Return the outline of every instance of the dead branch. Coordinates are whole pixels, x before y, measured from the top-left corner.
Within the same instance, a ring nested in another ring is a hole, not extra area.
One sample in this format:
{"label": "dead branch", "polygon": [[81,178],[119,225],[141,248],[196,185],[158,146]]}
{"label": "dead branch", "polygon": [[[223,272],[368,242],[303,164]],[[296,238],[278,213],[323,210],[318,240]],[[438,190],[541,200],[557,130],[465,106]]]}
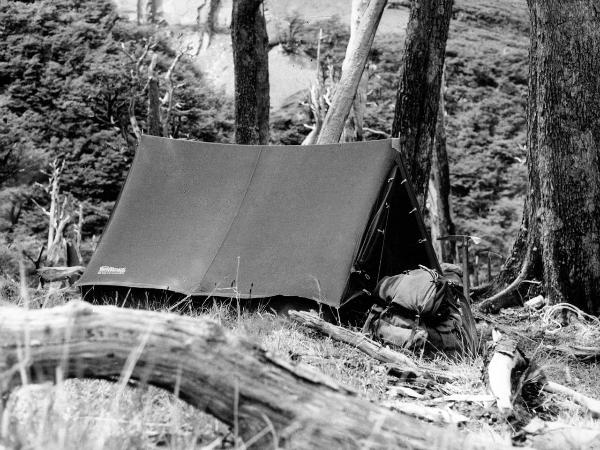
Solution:
{"label": "dead branch", "polygon": [[594,448],[594,444],[598,444],[600,437],[600,430],[579,426],[573,426],[566,423],[556,422],[545,422],[538,418],[534,418],[530,423],[525,426],[522,430],[528,438],[527,443],[531,448],[551,449],[562,450],[568,448],[580,449],[589,448]]}
{"label": "dead branch", "polygon": [[50,282],[63,281],[68,279],[74,276],[83,274],[85,267],[81,266],[76,266],[66,267],[59,266],[55,267],[45,267],[37,269],[36,271],[40,277],[42,279],[46,282]]}
{"label": "dead branch", "polygon": [[320,29],[317,45],[316,68],[316,72],[315,81],[311,84],[308,101],[314,121],[311,131],[302,142],[302,145],[314,145],[317,141],[321,129],[324,116],[326,111],[325,94],[323,91],[323,85],[321,77],[321,53],[322,29]]}
{"label": "dead branch", "polygon": [[[133,68],[130,73],[133,84],[139,86],[141,77],[141,67],[145,59],[148,52],[156,46],[155,40],[151,38],[152,39],[147,40],[139,56],[136,57],[135,55],[127,51],[125,44],[121,43],[120,49],[130,60],[133,64]],[[137,95],[134,89],[132,90],[128,108],[129,119],[132,130],[138,144],[141,142],[142,132],[140,128],[135,114],[136,104],[136,99]]]}
{"label": "dead branch", "polygon": [[389,401],[384,401],[382,404],[392,409],[417,418],[427,420],[436,423],[440,423],[457,425],[470,421],[467,417],[459,413],[448,408],[441,408],[421,405],[417,403],[394,400]]}
{"label": "dead branch", "polygon": [[586,409],[592,416],[596,418],[600,417],[600,401],[586,396],[570,388],[551,381],[549,381],[544,385],[543,390],[550,393],[560,394],[565,396]]}
{"label": "dead branch", "polygon": [[363,127],[363,130],[369,132],[373,134],[379,135],[386,139],[390,138],[392,136],[388,133],[383,131],[377,130],[371,128],[365,127]]}
{"label": "dead branch", "polygon": [[1,308],[0,321],[0,390],[6,392],[20,384],[22,379],[38,382],[53,379],[58,371],[64,378],[81,377],[113,380],[119,377],[127,361],[135,355],[134,364],[128,364],[127,378],[122,381],[140,380],[170,391],[177,389],[182,399],[237,429],[245,441],[260,433],[267,435],[255,444],[262,449],[269,446],[299,449],[326,448],[439,448],[441,444],[447,449],[508,448],[481,434],[460,432],[454,428],[445,428],[423,422],[372,403],[301,363],[294,365],[272,355],[256,344],[226,330],[211,320],[150,311],[125,309],[112,306],[94,306],[78,300],[60,307],[32,310],[13,307]]}
{"label": "dead branch", "polygon": [[519,288],[521,284],[525,279],[528,271],[531,252],[531,246],[528,245],[521,270],[516,279],[503,290],[488,298],[479,303],[478,309],[482,311],[493,311],[497,312],[502,306],[500,306],[500,301]]}
{"label": "dead branch", "polygon": [[392,350],[369,338],[364,334],[352,331],[325,321],[313,313],[301,311],[289,311],[289,315],[292,319],[305,326],[318,331],[338,341],[343,342],[355,347],[376,360],[393,365],[395,370],[406,376],[427,377],[431,376],[448,380],[453,378],[452,374],[445,371],[438,371],[420,368],[411,358],[401,353]]}
{"label": "dead branch", "polygon": [[600,358],[600,347],[594,346],[584,346],[570,343],[557,346],[549,345],[542,346],[547,350],[556,352],[561,353],[569,357],[582,360],[591,360],[595,359]]}

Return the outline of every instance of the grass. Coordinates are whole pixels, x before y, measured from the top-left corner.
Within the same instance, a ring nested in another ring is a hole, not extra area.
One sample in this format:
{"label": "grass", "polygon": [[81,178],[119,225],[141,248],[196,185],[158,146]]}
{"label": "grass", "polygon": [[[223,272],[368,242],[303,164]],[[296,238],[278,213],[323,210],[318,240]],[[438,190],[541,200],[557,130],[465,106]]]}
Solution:
{"label": "grass", "polygon": [[[119,384],[98,380],[67,380],[56,384],[28,385],[20,388],[11,394],[2,414],[0,429],[0,448],[63,449],[119,449],[140,448],[199,449],[243,447],[243,443],[235,440],[233,431],[217,420],[191,407],[165,391],[146,386]],[[408,383],[387,374],[387,366],[370,358],[356,349],[305,329],[294,322],[265,310],[237,312],[234,301],[232,307],[216,303],[201,311],[188,309],[188,313],[209,317],[234,332],[251,338],[279,357],[308,364],[342,384],[352,388],[360,395],[375,402],[398,399],[427,405],[444,406],[434,402],[436,398],[453,394],[487,394],[482,375],[485,357],[453,359],[440,355],[428,359],[418,355],[413,356],[423,365],[454,374],[457,378],[451,383]],[[600,379],[600,368],[595,364],[580,362],[547,352],[540,344],[548,339],[539,313],[530,313],[520,309],[507,311],[496,318],[499,322],[513,329],[522,336],[522,345],[526,352],[542,366],[550,379],[572,387],[587,395],[597,398]],[[511,425],[489,405],[474,403],[449,403],[452,409],[471,418],[464,428],[469,431],[483,431],[504,443],[512,433]],[[546,402],[559,411],[556,420],[579,427],[594,428],[600,424],[589,418],[581,408],[568,400],[557,396],[547,396]],[[47,306],[57,304],[72,298],[71,292],[59,291],[46,301]],[[419,399],[403,397],[399,388],[406,387],[422,395]],[[5,302],[15,302],[14,298],[3,298]],[[31,299],[46,297],[29,294]]]}

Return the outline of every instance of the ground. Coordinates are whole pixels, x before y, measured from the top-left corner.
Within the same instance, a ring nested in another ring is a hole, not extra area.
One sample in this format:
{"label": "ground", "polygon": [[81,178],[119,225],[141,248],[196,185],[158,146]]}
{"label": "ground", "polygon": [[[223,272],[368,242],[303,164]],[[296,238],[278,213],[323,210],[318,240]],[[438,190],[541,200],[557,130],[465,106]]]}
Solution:
{"label": "ground", "polygon": [[[183,449],[208,448],[231,448],[235,441],[229,429],[215,419],[196,410],[169,394],[156,388],[94,380],[68,380],[52,385],[28,385],[14,392],[7,403],[2,416],[0,448],[56,448],[75,449],[160,448]],[[453,402],[441,401],[444,397],[455,394],[487,394],[483,373],[485,357],[451,359],[443,355],[429,357],[419,354],[412,355],[420,364],[443,371],[454,378],[451,382],[422,385],[404,381],[388,374],[387,367],[352,347],[332,340],[268,310],[244,312],[238,317],[235,308],[213,306],[202,311],[187,310],[185,314],[206,315],[237,333],[250,337],[280,357],[310,365],[374,402],[384,402],[392,408],[396,402],[407,402],[450,409],[467,417],[469,421],[459,426],[466,431],[484,431],[499,442],[509,442],[514,433],[512,426],[489,402]],[[549,318],[547,307],[543,310],[511,309],[490,319],[493,323],[480,320],[481,348],[483,355],[492,325],[517,338],[526,354],[543,368],[549,379],[571,387],[591,397],[599,398],[600,368],[595,362],[580,361],[547,349],[546,345],[600,341],[596,327],[582,319],[565,328]],[[590,418],[583,409],[567,399],[547,394],[543,399],[543,418],[585,428],[597,428],[600,423]],[[47,302],[48,306],[64,301],[64,297]]]}

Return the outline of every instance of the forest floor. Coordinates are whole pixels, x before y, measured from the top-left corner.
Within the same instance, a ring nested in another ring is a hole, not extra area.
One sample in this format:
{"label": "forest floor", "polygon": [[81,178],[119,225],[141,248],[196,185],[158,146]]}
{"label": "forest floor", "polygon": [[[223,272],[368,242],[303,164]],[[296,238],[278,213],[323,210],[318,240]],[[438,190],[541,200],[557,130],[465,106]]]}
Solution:
{"label": "forest floor", "polygon": [[[480,335],[480,354],[474,358],[451,359],[442,354],[430,358],[417,354],[411,355],[422,365],[446,372],[454,378],[452,382],[419,384],[402,380],[389,374],[386,365],[373,359],[351,346],[335,341],[268,310],[243,312],[239,317],[234,309],[223,305],[214,305],[202,311],[190,310],[179,312],[195,316],[204,315],[232,330],[256,341],[279,357],[308,364],[374,402],[381,402],[394,409],[401,409],[404,402],[440,408],[450,413],[449,418],[463,417],[464,422],[448,425],[468,431],[483,431],[498,442],[508,443],[516,436],[513,426],[498,412],[492,401],[445,401],[454,394],[472,396],[489,394],[484,381],[485,355],[493,326],[517,339],[528,357],[541,366],[549,379],[572,388],[591,397],[600,398],[600,366],[593,361],[581,361],[550,350],[546,346],[570,343],[581,343],[581,339],[598,339],[598,329],[582,320],[574,320],[568,327],[561,327],[546,315],[548,308],[537,311],[521,308],[511,309],[478,324]],[[166,392],[156,388],[131,384],[120,398],[116,383],[96,380],[67,380],[51,385],[28,385],[13,392],[4,409],[0,426],[0,448],[69,449],[127,449],[131,448],[212,449],[240,447],[228,427],[210,416],[198,411]],[[584,409],[566,398],[552,394],[543,394],[543,419],[575,427],[579,430],[600,429],[600,422],[590,418]],[[600,434],[591,432],[596,436],[594,441],[583,447],[580,442],[573,448],[600,448]],[[68,300],[69,296],[45,302],[47,307]]]}

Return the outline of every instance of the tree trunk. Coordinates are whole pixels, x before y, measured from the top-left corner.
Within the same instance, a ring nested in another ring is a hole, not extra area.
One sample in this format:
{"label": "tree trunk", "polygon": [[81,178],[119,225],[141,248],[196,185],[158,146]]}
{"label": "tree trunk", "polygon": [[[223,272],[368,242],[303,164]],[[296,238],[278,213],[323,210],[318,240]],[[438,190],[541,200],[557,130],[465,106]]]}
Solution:
{"label": "tree trunk", "polygon": [[0,316],[0,371],[3,375],[0,391],[6,392],[20,383],[53,380],[57,372],[63,377],[97,378],[115,380],[124,372],[132,373],[130,377],[121,381],[139,380],[170,391],[177,389],[183,400],[209,413],[238,430],[244,442],[254,439],[258,448],[282,447],[298,449],[329,448],[411,448],[426,449],[443,447],[448,449],[497,448],[501,445],[480,434],[469,434],[423,422],[369,402],[304,364],[293,364],[275,357],[257,345],[226,330],[213,321],[150,311],[125,309],[112,306],[93,306],[77,300],[67,305],[50,309],[30,310],[13,307],[2,308]]}
{"label": "tree trunk", "polygon": [[[205,0],[197,9],[197,18],[196,18],[199,36],[199,43],[196,56],[201,52],[206,50],[209,46],[212,38],[215,32],[215,24],[217,12],[220,5],[220,0]],[[204,10],[206,7],[206,13]]]}
{"label": "tree trunk", "polygon": [[569,302],[588,312],[596,314],[600,312],[600,86],[598,75],[600,71],[600,9],[593,0],[576,0],[569,2],[554,0],[529,0],[531,27],[530,70],[528,113],[528,189],[522,226],[511,256],[505,264],[496,286],[510,281],[520,269],[527,277],[541,280],[550,303]]}
{"label": "tree trunk", "polygon": [[267,144],[269,139],[269,105],[268,40],[265,19],[262,10],[262,0],[234,0],[232,7],[232,23],[231,27],[234,64],[235,96],[235,142],[241,144]]}
{"label": "tree trunk", "polygon": [[448,240],[439,240],[440,237],[455,234],[455,228],[451,216],[451,211],[449,198],[450,194],[450,177],[447,150],[446,145],[445,122],[444,81],[442,76],[441,88],[435,138],[433,146],[431,175],[429,186],[429,194],[431,233],[432,244],[440,261],[453,263],[455,251],[455,242]]}
{"label": "tree trunk", "polygon": [[332,102],[327,112],[317,143],[322,144],[338,143],[341,137],[356,94],[380,19],[386,4],[388,0],[371,0],[362,16],[356,32],[356,38],[349,41],[343,66],[346,70],[342,71],[341,77],[336,88]]}
{"label": "tree trunk", "polygon": [[160,103],[159,82],[155,74],[155,68],[157,61],[157,55],[154,54],[148,69],[148,97],[147,120],[147,134],[155,136],[162,136],[162,126],[160,114]]}
{"label": "tree trunk", "polygon": [[[351,113],[347,119],[341,140],[345,142],[356,141],[360,141],[364,140],[363,133],[364,114],[366,106],[366,97],[368,85],[368,72],[365,67],[363,71],[353,100]],[[353,0],[351,8],[350,29],[350,36],[344,61],[342,68],[342,73],[349,70],[350,53],[355,47],[355,43],[359,38],[358,31],[361,20],[369,3],[369,0]]]}
{"label": "tree trunk", "polygon": [[432,149],[436,128],[436,121],[438,112],[441,78],[444,64],[446,44],[452,10],[453,0],[414,0],[411,4],[411,9],[399,75],[400,82],[397,94],[395,113],[392,129],[392,137],[400,137],[400,146],[407,160],[408,171],[419,203],[423,209],[428,187]]}

